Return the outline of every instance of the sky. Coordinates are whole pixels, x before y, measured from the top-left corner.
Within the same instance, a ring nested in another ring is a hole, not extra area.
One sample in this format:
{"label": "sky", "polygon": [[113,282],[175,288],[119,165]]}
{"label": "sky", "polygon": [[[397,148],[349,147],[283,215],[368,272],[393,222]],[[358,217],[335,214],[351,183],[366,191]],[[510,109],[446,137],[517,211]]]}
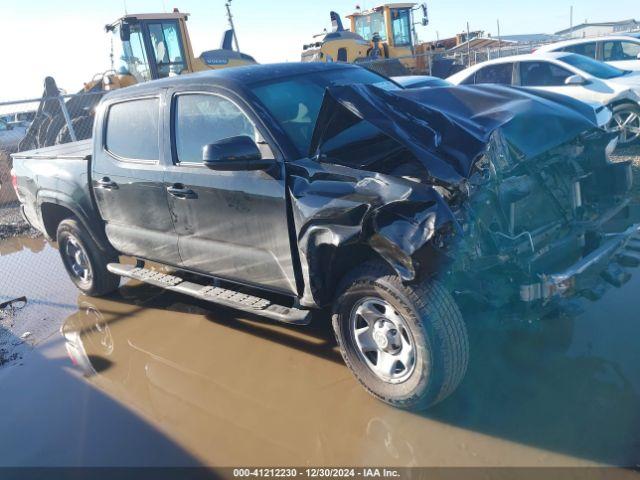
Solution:
{"label": "sky", "polygon": [[[3,40],[0,50],[3,59],[0,80],[0,101],[40,97],[45,76],[53,76],[60,87],[71,93],[77,91],[96,74],[110,68],[110,42],[103,28],[127,11],[133,13],[172,11],[174,7],[191,14],[188,25],[195,54],[219,47],[223,31],[228,27],[223,0],[0,0],[0,30]],[[631,18],[640,19],[640,3],[636,0],[613,0],[605,3],[601,0],[545,0],[529,1],[505,0],[428,0],[430,26],[419,27],[418,34],[421,40],[450,37],[466,29],[468,21],[472,30],[482,30],[495,35],[499,19],[502,34],[552,33],[570,26],[570,6],[574,5],[574,24],[589,21],[607,21]],[[364,8],[375,6],[383,1],[333,0],[232,0],[232,9],[241,50],[253,56],[261,63],[299,61],[302,45],[311,41],[313,35],[330,28],[329,11],[334,10],[344,16],[354,11],[357,4]]]}

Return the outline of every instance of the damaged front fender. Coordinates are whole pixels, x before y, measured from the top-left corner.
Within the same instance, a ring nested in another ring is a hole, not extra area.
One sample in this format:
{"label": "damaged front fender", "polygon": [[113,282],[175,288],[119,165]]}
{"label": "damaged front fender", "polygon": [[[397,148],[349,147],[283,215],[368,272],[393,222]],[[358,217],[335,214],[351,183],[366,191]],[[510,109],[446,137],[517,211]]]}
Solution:
{"label": "damaged front fender", "polygon": [[361,261],[374,255],[381,257],[406,281],[413,281],[417,275],[415,256],[440,231],[458,228],[455,216],[441,195],[431,186],[383,174],[363,171],[337,165],[320,163],[310,160],[300,160],[289,164],[290,194],[305,287],[301,303],[305,305],[322,305],[329,302],[341,275]]}

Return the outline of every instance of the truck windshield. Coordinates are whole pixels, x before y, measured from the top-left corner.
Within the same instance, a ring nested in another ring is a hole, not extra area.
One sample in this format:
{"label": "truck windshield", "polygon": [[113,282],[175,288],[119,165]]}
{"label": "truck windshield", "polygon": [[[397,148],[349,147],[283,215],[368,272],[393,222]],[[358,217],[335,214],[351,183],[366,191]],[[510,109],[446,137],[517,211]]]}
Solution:
{"label": "truck windshield", "polygon": [[594,76],[601,79],[609,79],[621,77],[627,73],[626,71],[619,69],[607,64],[582,55],[574,54],[570,54],[562,57],[560,60],[570,65]]}
{"label": "truck windshield", "polygon": [[300,156],[308,155],[311,140],[326,88],[332,86],[359,84],[374,85],[385,89],[394,90],[402,88],[389,80],[377,74],[362,68],[345,68],[332,70],[321,73],[302,74],[298,76],[264,82],[255,85],[250,88],[285,131],[297,149]]}

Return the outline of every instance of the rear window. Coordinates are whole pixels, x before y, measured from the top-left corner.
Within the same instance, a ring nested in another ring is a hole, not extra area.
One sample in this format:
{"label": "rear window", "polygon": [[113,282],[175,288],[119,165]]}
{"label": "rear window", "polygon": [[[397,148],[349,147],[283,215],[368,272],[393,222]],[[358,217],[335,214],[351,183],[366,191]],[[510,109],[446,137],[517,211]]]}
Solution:
{"label": "rear window", "polygon": [[159,100],[155,98],[128,101],[112,105],[109,109],[107,118],[106,139],[106,149],[111,153],[124,159],[147,160],[159,160]]}
{"label": "rear window", "polygon": [[475,77],[475,84],[494,84],[511,85],[513,72],[513,63],[505,63],[503,64],[498,64],[485,67],[477,71]]}
{"label": "rear window", "polygon": [[595,41],[590,43],[584,43],[575,45],[571,45],[566,47],[562,49],[563,51],[577,54],[586,56],[592,58],[596,59],[596,45]]}

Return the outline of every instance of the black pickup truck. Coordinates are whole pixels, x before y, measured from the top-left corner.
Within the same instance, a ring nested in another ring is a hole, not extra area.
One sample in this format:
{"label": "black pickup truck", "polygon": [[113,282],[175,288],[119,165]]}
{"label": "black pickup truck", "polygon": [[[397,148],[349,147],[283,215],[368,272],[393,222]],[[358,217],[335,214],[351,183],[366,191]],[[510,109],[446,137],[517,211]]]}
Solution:
{"label": "black pickup truck", "polygon": [[[425,408],[447,397],[462,380],[468,363],[468,338],[460,306],[470,304],[538,316],[577,294],[597,299],[605,282],[619,286],[628,279],[627,267],[640,265],[638,229],[630,202],[631,172],[629,163],[611,163],[607,157],[616,140],[598,127],[591,108],[569,98],[497,86],[448,87],[408,90],[357,66],[313,63],[244,67],[156,81],[109,93],[98,106],[93,139],[14,155],[14,179],[26,219],[58,244],[66,270],[79,289],[89,295],[105,295],[117,289],[122,276],[202,299],[292,324],[308,324],[313,310],[331,308],[333,325],[344,360],[364,387],[381,400],[402,408]],[[137,264],[119,263],[120,255],[136,258]],[[148,260],[167,268],[144,268]]]}

